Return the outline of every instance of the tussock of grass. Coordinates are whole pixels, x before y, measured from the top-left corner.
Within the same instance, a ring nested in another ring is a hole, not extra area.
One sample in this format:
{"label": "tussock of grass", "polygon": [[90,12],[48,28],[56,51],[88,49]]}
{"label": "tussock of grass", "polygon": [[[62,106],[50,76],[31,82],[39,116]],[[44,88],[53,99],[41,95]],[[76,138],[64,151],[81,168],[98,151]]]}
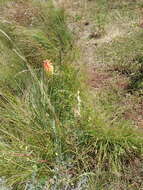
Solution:
{"label": "tussock of grass", "polygon": [[[0,27],[0,49],[2,53],[0,55],[0,64],[1,68],[0,75],[0,88],[1,86],[0,98],[0,177],[5,177],[7,184],[15,190],[46,189],[62,189],[73,188],[84,189],[85,187],[91,189],[92,184],[91,180],[95,180],[95,186],[101,185],[100,182],[107,183],[112,185],[114,180],[116,181],[120,180],[126,184],[125,172],[130,171],[135,159],[137,158],[141,164],[142,148],[142,135],[132,128],[131,123],[120,117],[122,114],[120,108],[117,115],[118,105],[112,106],[120,99],[120,95],[114,94],[105,95],[98,93],[93,96],[85,85],[82,84],[82,75],[77,67],[72,63],[76,58],[76,49],[73,35],[67,27],[66,22],[66,16],[63,10],[56,9],[50,4],[42,3],[38,4],[33,1],[29,1],[33,7],[39,5],[39,13],[35,16],[39,23],[35,22],[32,26],[20,24],[21,22],[14,22],[13,25],[4,22]],[[41,64],[43,60],[48,58],[53,62],[54,70],[54,74],[47,76]],[[105,177],[110,175],[108,181],[105,181]]]}

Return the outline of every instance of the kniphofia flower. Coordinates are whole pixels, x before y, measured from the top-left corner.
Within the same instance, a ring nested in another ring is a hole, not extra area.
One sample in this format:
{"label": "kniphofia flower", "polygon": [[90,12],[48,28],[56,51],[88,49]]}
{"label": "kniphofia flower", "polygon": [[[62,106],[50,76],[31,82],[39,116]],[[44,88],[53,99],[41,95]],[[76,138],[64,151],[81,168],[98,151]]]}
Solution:
{"label": "kniphofia flower", "polygon": [[54,70],[53,63],[49,60],[44,60],[43,62],[43,66],[46,73],[48,74],[52,74],[53,75]]}

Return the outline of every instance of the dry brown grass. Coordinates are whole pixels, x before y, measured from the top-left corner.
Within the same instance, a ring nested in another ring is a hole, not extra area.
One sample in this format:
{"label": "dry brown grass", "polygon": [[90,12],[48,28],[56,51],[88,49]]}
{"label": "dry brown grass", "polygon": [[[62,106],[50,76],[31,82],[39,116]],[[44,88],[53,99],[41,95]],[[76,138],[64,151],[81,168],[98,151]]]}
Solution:
{"label": "dry brown grass", "polygon": [[39,8],[34,6],[34,7],[32,6],[30,2],[26,1],[15,1],[17,2],[12,1],[8,3],[6,7],[1,8],[1,12],[0,14],[3,20],[6,19],[4,20],[9,20],[11,22],[16,22],[18,24],[25,26],[29,26],[33,24],[34,21],[35,23],[35,17],[38,16],[39,12]]}

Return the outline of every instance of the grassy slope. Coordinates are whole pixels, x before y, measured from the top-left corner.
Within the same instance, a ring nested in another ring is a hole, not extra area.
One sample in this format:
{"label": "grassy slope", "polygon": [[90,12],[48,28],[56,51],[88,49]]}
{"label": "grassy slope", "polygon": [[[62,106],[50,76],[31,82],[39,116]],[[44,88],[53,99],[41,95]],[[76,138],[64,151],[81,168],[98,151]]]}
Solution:
{"label": "grassy slope", "polygon": [[[92,2],[91,6],[84,7],[85,14],[89,14],[88,7],[93,9],[87,17],[93,24],[93,30],[100,34],[100,39],[93,41],[100,44],[93,51],[98,52],[96,60],[103,63],[102,69],[98,71],[101,75],[105,72],[112,72],[111,80],[106,87],[103,84],[102,88],[93,91],[83,84],[83,76],[73,62],[76,62],[76,55],[78,50],[76,49],[73,35],[67,27],[66,20],[66,15],[63,10],[54,8],[52,4],[40,3],[35,3],[35,1],[30,0],[27,2],[10,1],[15,5],[8,4],[3,6],[1,14],[0,37],[0,48],[1,52],[0,61],[1,66],[0,75],[0,113],[1,117],[0,138],[0,177],[5,176],[8,184],[14,189],[21,190],[42,189],[47,186],[47,189],[64,189],[68,188],[77,189],[84,189],[86,185],[88,189],[142,189],[142,184],[141,166],[142,160],[142,144],[143,146],[142,134],[134,127],[134,122],[129,118],[124,118],[125,110],[124,103],[128,97],[137,100],[142,98],[140,85],[136,87],[132,88],[133,73],[141,75],[140,68],[142,44],[140,40],[142,31],[137,29],[136,25],[138,18],[131,10],[136,7],[136,10],[141,7],[141,3],[124,3],[122,0],[120,3],[110,2],[107,7],[106,1],[101,3],[100,1]],[[110,41],[106,36],[109,26],[114,21],[116,26],[119,21],[125,32],[124,36],[116,38]],[[122,73],[128,73],[127,80],[129,84],[132,94],[128,94],[129,90],[121,88],[112,82],[120,74],[123,81]],[[48,58],[53,62],[55,71],[53,76],[46,76],[41,65],[42,61]],[[79,13],[73,18],[76,22],[85,21],[85,15]],[[136,26],[130,34],[127,32],[132,26]],[[112,9],[107,17],[106,9]],[[99,14],[95,14],[96,9],[100,9]],[[119,15],[120,20],[112,16]],[[129,62],[135,60],[133,66]],[[135,46],[137,50],[133,55],[134,49]],[[81,103],[78,96],[80,91]],[[128,26],[125,28],[126,22],[128,21]],[[130,59],[126,56],[130,54]],[[139,62],[139,67],[135,62]],[[129,67],[124,65],[129,63]]]}
{"label": "grassy slope", "polygon": [[[93,92],[95,107],[96,111],[101,109],[100,115],[103,115],[103,120],[107,121],[107,126],[115,126],[116,124],[122,126],[128,125],[135,127],[142,131],[143,112],[142,103],[143,102],[142,95],[142,58],[142,28],[139,27],[140,25],[142,14],[142,1],[135,2],[127,1],[119,1],[117,2],[104,0],[106,1],[93,1],[89,2],[85,1],[85,6],[81,5],[85,11],[81,13],[79,8],[77,12],[80,19],[81,28],[85,30],[82,34],[87,38],[85,42],[91,47],[85,46],[85,51],[95,59],[92,60],[83,55],[83,59],[86,59],[86,63],[92,63],[91,68],[91,78],[89,82],[95,89]],[[132,168],[129,173],[125,168],[124,179],[122,181],[120,177],[115,179],[111,174],[102,178],[95,178],[91,183],[90,188],[109,189],[141,189],[142,183],[139,182],[142,178],[138,172],[135,174],[137,177],[131,172],[135,170]],[[134,177],[134,185],[129,185],[128,179]],[[112,182],[107,182],[109,177]],[[116,131],[116,135],[119,136],[118,131]],[[111,159],[113,163],[115,159]],[[110,137],[109,133],[107,136]]]}

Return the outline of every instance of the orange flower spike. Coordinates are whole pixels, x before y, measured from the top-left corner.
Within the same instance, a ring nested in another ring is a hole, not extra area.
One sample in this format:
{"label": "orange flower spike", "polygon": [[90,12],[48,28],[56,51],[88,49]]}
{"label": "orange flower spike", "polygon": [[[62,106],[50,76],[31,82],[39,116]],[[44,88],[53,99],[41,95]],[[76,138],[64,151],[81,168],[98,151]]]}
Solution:
{"label": "orange flower spike", "polygon": [[43,61],[43,63],[44,69],[47,74],[52,74],[53,76],[54,68],[52,64],[54,64],[48,60],[47,60]]}

